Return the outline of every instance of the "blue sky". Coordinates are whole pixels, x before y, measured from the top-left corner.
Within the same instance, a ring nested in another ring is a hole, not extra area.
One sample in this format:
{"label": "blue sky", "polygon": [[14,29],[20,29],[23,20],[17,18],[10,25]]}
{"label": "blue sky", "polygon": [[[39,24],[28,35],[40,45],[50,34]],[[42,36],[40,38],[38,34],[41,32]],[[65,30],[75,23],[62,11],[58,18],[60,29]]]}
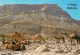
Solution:
{"label": "blue sky", "polygon": [[[71,16],[71,17],[77,20],[80,20],[80,0],[0,0],[0,6],[7,4],[56,4],[62,8],[63,10],[67,11],[67,14],[68,12]],[[70,3],[75,4],[77,4],[76,8],[77,6],[77,9],[67,9],[68,5],[67,7],[67,4],[72,4]]]}

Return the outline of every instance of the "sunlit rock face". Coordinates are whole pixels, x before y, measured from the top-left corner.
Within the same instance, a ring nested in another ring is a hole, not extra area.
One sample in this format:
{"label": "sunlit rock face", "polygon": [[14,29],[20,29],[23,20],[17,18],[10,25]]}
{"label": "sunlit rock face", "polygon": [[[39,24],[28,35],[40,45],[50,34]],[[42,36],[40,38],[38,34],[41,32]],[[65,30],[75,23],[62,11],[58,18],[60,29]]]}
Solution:
{"label": "sunlit rock face", "polygon": [[33,36],[37,34],[40,34],[45,37],[46,36],[52,36],[60,34],[64,32],[69,33],[71,33],[78,32],[79,34],[80,30],[79,32],[80,28],[79,29],[80,25],[79,27],[80,23],[80,22],[75,20],[72,18],[71,17],[66,11],[62,10],[63,9],[58,6],[59,5],[53,4],[43,4],[35,5],[19,4],[13,4],[11,5],[6,5],[0,6],[0,33],[3,34],[3,33],[6,34],[10,35],[11,33],[16,32],[16,31],[21,33],[24,32],[26,33],[26,36]]}

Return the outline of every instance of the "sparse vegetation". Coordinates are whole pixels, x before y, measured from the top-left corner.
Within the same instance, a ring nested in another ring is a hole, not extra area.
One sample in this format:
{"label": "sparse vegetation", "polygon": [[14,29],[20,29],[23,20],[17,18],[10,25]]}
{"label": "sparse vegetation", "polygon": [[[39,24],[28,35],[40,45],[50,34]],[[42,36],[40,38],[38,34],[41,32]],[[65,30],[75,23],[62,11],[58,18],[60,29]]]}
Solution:
{"label": "sparse vegetation", "polygon": [[32,37],[27,37],[26,35],[25,40],[27,40]]}
{"label": "sparse vegetation", "polygon": [[8,39],[6,40],[10,40],[11,39],[10,36],[4,35],[5,34],[0,34],[0,41],[6,38]]}
{"label": "sparse vegetation", "polygon": [[48,40],[52,41],[57,40],[53,37],[46,37],[46,40]]}

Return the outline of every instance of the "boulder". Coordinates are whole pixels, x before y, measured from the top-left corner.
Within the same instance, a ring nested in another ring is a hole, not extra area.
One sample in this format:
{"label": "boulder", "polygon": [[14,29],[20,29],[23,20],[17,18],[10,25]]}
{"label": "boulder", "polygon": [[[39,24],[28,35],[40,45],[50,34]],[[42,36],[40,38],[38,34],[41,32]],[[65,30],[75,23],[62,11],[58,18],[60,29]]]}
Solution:
{"label": "boulder", "polygon": [[55,53],[63,53],[65,51],[61,50],[57,50],[59,51],[55,51]]}
{"label": "boulder", "polygon": [[43,52],[48,51],[48,47],[46,45],[42,45],[38,47],[38,49],[37,47],[35,51],[38,52]]}
{"label": "boulder", "polygon": [[80,54],[80,49],[79,49],[75,51],[77,52],[75,53]]}
{"label": "boulder", "polygon": [[76,43],[72,43],[71,45],[76,46]]}

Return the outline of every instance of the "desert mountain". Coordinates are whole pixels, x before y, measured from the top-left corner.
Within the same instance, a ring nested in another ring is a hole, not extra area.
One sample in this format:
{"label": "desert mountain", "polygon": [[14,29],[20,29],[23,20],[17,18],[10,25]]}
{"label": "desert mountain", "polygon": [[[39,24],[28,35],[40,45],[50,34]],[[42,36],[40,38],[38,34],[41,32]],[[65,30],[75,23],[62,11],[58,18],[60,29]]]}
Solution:
{"label": "desert mountain", "polygon": [[65,11],[57,5],[55,4],[35,4],[37,5],[33,4],[35,5],[20,4],[13,4],[11,5],[6,5],[0,6],[0,33],[3,34],[10,34],[17,31],[18,32],[23,33],[21,32],[25,32],[26,34],[26,36],[34,36],[36,34],[40,34],[44,36],[52,36],[60,34],[64,32],[69,33],[75,33],[75,32],[79,33],[80,31],[80,22],[75,20]]}

